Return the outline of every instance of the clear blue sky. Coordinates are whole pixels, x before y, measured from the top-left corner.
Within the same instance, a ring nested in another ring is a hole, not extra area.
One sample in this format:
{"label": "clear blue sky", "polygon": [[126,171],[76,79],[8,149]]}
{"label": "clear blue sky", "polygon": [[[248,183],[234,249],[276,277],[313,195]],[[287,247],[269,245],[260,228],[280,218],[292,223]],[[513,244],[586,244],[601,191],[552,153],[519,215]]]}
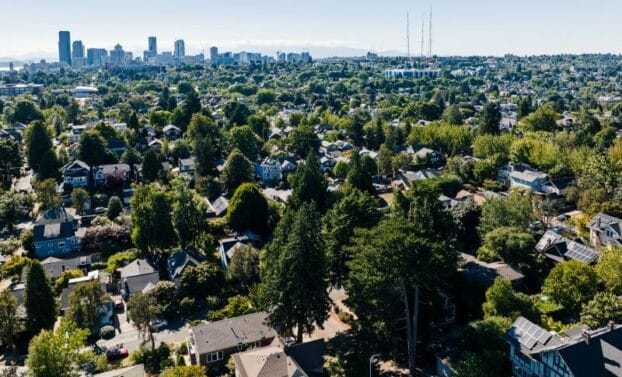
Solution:
{"label": "clear blue sky", "polygon": [[427,0],[307,0],[110,0],[100,1],[78,0],[0,0],[0,57],[43,56],[56,58],[57,30],[71,30],[72,40],[82,39],[87,47],[101,47],[109,49],[118,42],[128,50],[139,52],[146,48],[147,36],[156,34],[160,50],[171,50],[175,38],[185,38],[187,53],[197,53],[213,45],[234,50],[253,48],[269,54],[280,49],[307,49],[320,55],[333,52],[346,54],[355,52],[344,47],[365,51],[406,52],[405,12],[409,10],[411,17],[411,51],[419,53],[421,18],[432,4],[434,15],[434,52],[441,55],[538,54],[600,52],[622,53],[622,0]]}

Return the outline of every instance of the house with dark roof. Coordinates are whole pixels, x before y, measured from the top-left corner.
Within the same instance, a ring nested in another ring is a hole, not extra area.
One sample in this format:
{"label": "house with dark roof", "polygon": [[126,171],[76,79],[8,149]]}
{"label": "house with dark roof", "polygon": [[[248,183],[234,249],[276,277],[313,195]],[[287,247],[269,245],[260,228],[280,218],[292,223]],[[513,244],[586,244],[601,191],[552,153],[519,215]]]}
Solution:
{"label": "house with dark roof", "polygon": [[36,221],[33,230],[33,239],[35,246],[35,253],[38,258],[42,259],[49,256],[65,255],[79,250],[80,246],[80,241],[76,234],[78,226],[77,221],[67,212],[65,208],[52,208],[42,213]]}
{"label": "house with dark roof", "polygon": [[218,374],[226,371],[226,364],[231,355],[250,349],[269,346],[278,334],[266,324],[268,314],[264,312],[259,312],[191,327],[187,341],[191,364],[204,366],[210,374]]}
{"label": "house with dark roof", "polygon": [[599,377],[622,376],[622,325],[611,324],[603,328],[595,330],[590,330],[580,327],[558,334],[551,333],[523,317],[519,317],[508,331],[505,336],[510,348],[509,356],[514,376],[543,377]]}
{"label": "house with dark roof", "polygon": [[182,130],[174,125],[168,124],[170,125],[165,126],[162,131],[165,138],[169,140],[175,140],[179,139],[182,135]]}
{"label": "house with dark roof", "polygon": [[622,219],[617,218],[603,213],[598,213],[588,224],[587,226],[590,230],[590,242],[593,247],[609,246],[610,245],[618,247],[622,246]]}
{"label": "house with dark roof", "polygon": [[169,256],[167,260],[167,269],[169,276],[170,280],[174,282],[177,289],[179,289],[181,282],[181,278],[184,272],[187,268],[197,266],[201,262],[202,258],[197,255],[188,251],[177,251]]}
{"label": "house with dark roof", "polygon": [[138,292],[146,293],[160,281],[159,273],[146,259],[136,259],[118,270],[120,278],[119,281],[119,289],[123,297],[127,300],[134,294]]}
{"label": "house with dark roof", "polygon": [[62,168],[63,176],[63,180],[64,184],[68,184],[74,187],[84,187],[88,186],[90,174],[91,170],[89,165],[84,162],[80,160],[75,160],[68,163]]}
{"label": "house with dark roof", "polygon": [[536,245],[535,249],[554,262],[561,262],[573,259],[588,264],[595,263],[598,259],[600,255],[597,251],[576,241],[566,238],[555,232],[548,230],[541,238]]}
{"label": "house with dark roof", "polygon": [[238,237],[237,235],[234,237],[222,239],[218,241],[219,245],[218,247],[223,268],[228,268],[228,265],[236,251],[236,250],[245,245],[250,244],[250,240],[249,237],[243,235]]}

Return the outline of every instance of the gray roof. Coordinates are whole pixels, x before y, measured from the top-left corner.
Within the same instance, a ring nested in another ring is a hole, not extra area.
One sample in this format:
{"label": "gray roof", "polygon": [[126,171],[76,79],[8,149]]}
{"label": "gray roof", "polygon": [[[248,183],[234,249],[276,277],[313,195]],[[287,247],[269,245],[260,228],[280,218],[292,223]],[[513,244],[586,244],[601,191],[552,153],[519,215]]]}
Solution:
{"label": "gray roof", "polygon": [[80,269],[86,267],[92,263],[92,259],[91,255],[86,255],[84,256],[79,256],[71,258],[63,259],[55,257],[49,257],[40,262],[42,266],[46,272],[49,279],[54,279],[59,277],[64,271],[74,269]]}
{"label": "gray roof", "polygon": [[548,229],[536,245],[536,250],[544,254],[551,259],[560,262],[570,259],[574,259],[586,263],[593,263],[597,261],[600,255],[596,250],[573,240],[568,239]]}
{"label": "gray roof", "polygon": [[276,336],[276,332],[271,328],[265,324],[268,314],[265,312],[259,312],[214,322],[207,324],[201,324],[190,329],[193,336],[197,352],[200,354],[204,354],[216,351],[229,349],[236,347],[240,344],[246,344],[258,342],[267,339],[271,339]]}
{"label": "gray roof", "polygon": [[603,230],[609,227],[615,232],[616,232],[618,236],[622,235],[622,219],[617,218],[603,213],[599,213],[587,224],[588,228],[595,230]]}
{"label": "gray roof", "polygon": [[136,259],[125,266],[119,269],[121,278],[150,274],[156,271],[154,267],[145,259]]}
{"label": "gray roof", "polygon": [[198,258],[186,251],[178,251],[169,256],[167,262],[167,266],[169,274],[171,279],[174,280],[180,277],[183,272],[186,268],[198,265],[200,262]]}
{"label": "gray roof", "polygon": [[551,333],[521,316],[516,319],[511,328],[507,331],[506,336],[510,341],[518,343],[523,354],[533,354],[552,347],[559,346],[563,344],[562,340],[556,335]]}
{"label": "gray roof", "polygon": [[210,208],[211,212],[212,212],[218,217],[222,216],[226,212],[228,207],[229,201],[226,197],[222,196],[219,196],[219,197],[212,201],[208,201],[208,204]]}

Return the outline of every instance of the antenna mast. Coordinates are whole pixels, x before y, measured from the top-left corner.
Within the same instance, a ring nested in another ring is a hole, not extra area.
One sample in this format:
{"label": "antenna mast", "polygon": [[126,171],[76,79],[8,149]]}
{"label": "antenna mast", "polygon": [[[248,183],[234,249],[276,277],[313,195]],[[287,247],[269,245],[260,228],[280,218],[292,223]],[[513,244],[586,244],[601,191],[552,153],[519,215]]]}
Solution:
{"label": "antenna mast", "polygon": [[425,57],[424,56],[424,33],[425,29],[424,26],[425,20],[424,15],[422,15],[421,30],[421,52],[420,50],[421,58]]}
{"label": "antenna mast", "polygon": [[409,13],[407,10],[406,17],[406,29],[407,53],[407,60],[410,61],[410,36],[409,17]]}
{"label": "antenna mast", "polygon": [[430,6],[429,21],[429,58],[432,59],[432,46],[433,48],[432,41],[433,41],[432,36],[432,6]]}

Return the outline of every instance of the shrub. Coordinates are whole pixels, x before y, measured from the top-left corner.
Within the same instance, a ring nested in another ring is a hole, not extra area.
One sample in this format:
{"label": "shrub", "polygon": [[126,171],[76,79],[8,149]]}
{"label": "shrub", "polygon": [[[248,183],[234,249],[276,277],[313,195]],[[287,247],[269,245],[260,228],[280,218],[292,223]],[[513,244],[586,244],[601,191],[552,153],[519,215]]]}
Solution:
{"label": "shrub", "polygon": [[116,334],[116,332],[113,326],[105,326],[100,329],[100,337],[103,339],[112,339]]}
{"label": "shrub", "polygon": [[195,312],[196,302],[194,298],[190,297],[185,297],[180,301],[179,308],[181,313],[185,313],[187,315]]}
{"label": "shrub", "polygon": [[105,256],[113,254],[120,251],[126,250],[132,246],[129,229],[114,225],[110,226],[98,226],[88,229],[85,234],[81,243],[83,252],[91,254],[94,253],[101,253]]}

